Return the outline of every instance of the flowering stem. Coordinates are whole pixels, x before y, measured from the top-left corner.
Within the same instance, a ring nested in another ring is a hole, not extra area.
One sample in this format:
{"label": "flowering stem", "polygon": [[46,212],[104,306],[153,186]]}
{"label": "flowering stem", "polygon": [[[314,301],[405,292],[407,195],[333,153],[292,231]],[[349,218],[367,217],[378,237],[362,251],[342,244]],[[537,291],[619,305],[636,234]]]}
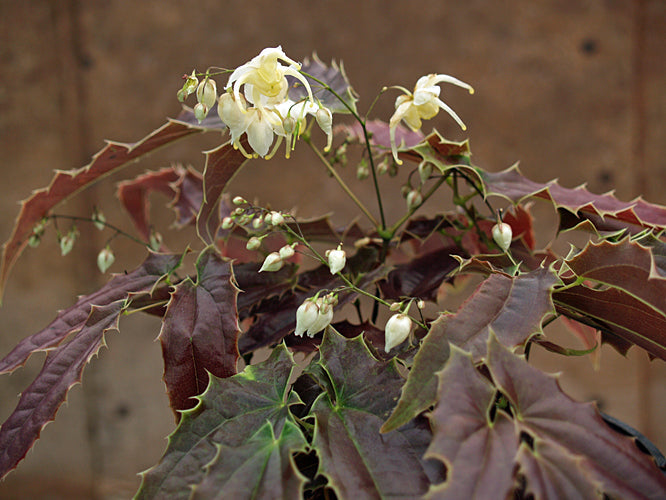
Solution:
{"label": "flowering stem", "polygon": [[78,216],[63,215],[57,214],[53,214],[46,217],[57,221],[57,219],[62,219],[74,221],[82,221],[92,223],[101,223],[106,227],[116,232],[116,235],[121,235],[143,246],[149,246],[147,243],[135,237],[115,226],[105,221],[94,220],[90,218]]}
{"label": "flowering stem", "polygon": [[347,185],[317,147],[316,148],[308,136],[304,136],[303,139],[310,147],[325,166],[327,170],[334,178],[343,190],[352,200],[373,224],[377,228],[379,227],[379,223],[364,205],[356,196]]}
{"label": "flowering stem", "polygon": [[[380,214],[381,226],[379,226],[375,221],[374,225],[378,228],[380,235],[384,233],[386,228],[386,224],[381,195],[379,188],[375,166],[365,120],[332,88],[328,84],[309,74],[301,71],[302,74],[310,78],[320,84],[327,91],[328,91],[335,96],[358,122],[361,126],[363,131],[366,148],[368,153],[377,200]],[[391,238],[384,238],[385,241]]]}
{"label": "flowering stem", "polygon": [[418,204],[408,210],[406,214],[391,227],[389,231],[392,237],[403,224],[425,203],[438,189],[441,185],[448,177],[448,175],[442,175],[439,179],[429,190],[423,197],[422,201]]}
{"label": "flowering stem", "polygon": [[[390,308],[392,304],[377,296],[360,288],[350,281],[342,272],[335,273],[345,284],[347,288],[359,294],[370,298],[376,302]],[[299,228],[298,232],[293,230],[289,225],[284,225],[285,229],[296,238],[312,252],[313,256],[323,264],[328,266],[327,260],[318,253],[303,236]],[[421,327],[427,330],[427,326],[419,320],[412,318],[413,321]]]}

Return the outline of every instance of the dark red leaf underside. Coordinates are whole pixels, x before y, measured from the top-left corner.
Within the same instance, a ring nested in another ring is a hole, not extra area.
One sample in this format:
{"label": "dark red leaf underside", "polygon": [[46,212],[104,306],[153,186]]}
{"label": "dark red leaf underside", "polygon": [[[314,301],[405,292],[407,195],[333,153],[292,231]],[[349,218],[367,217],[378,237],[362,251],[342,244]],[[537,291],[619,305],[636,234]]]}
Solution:
{"label": "dark red leaf underside", "polygon": [[176,191],[172,185],[181,179],[185,175],[185,171],[182,167],[174,166],[154,172],[148,172],[139,176],[132,180],[124,181],[118,184],[117,196],[132,220],[139,233],[145,241],[149,240],[151,230],[150,219],[150,205],[148,196],[152,192],[160,192],[172,200],[176,195]]}
{"label": "dark red leaf underside", "polygon": [[0,362],[0,374],[9,373],[25,363],[28,357],[34,352],[48,349],[59,344],[70,334],[80,329],[88,318],[92,305],[105,306],[120,300],[124,300],[131,294],[150,291],[166,275],[172,272],[180,264],[180,256],[150,253],[148,257],[140,267],[126,274],[115,275],[109,282],[96,292],[80,298],[75,305],[60,312],[54,320],[44,329],[24,339],[4,358]]}
{"label": "dark red leaf underside", "polygon": [[164,363],[164,377],[171,406],[178,417],[178,411],[192,408],[196,403],[194,397],[202,393],[208,384],[208,372],[222,379],[235,374],[238,355],[237,340],[239,332],[236,304],[237,289],[234,284],[231,264],[222,260],[213,250],[208,250],[200,258],[197,264],[198,278],[196,284],[188,278],[175,287],[166,311],[160,336]]}
{"label": "dark red leaf underside", "polygon": [[402,392],[400,400],[391,417],[381,429],[387,431],[401,426],[432,405],[436,396],[437,380],[436,373],[443,368],[448,358],[450,343],[471,353],[475,361],[480,361],[486,354],[486,346],[490,333],[494,332],[503,344],[513,349],[522,344],[534,334],[540,332],[542,321],[555,310],[550,298],[550,290],[557,281],[557,277],[547,269],[543,268],[514,278],[503,274],[493,274],[482,283],[473,294],[454,315],[441,315],[433,324],[414,359],[414,363]]}
{"label": "dark red leaf underside", "polygon": [[[634,440],[612,430],[605,423],[593,405],[575,402],[562,392],[555,378],[545,374],[510,352],[494,339],[489,342],[487,366],[498,388],[508,399],[517,414],[515,420],[519,431],[527,432],[537,442],[541,440],[563,448],[572,459],[580,458],[585,464],[583,470],[588,480],[601,484],[604,492],[616,498],[660,498],[666,490],[666,476],[656,466],[652,458],[638,450]],[[575,467],[575,459],[560,463],[563,471]],[[531,478],[527,476],[527,483],[531,483]]]}
{"label": "dark red leaf underside", "polygon": [[136,143],[126,143],[108,142],[106,146],[96,154],[88,165],[79,169],[67,171],[57,171],[49,187],[35,191],[29,198],[23,201],[10,238],[4,245],[0,274],[0,297],[2,296],[11,268],[25,247],[35,225],[57,205],[73,196],[88,186],[127,165],[131,162],[161,147],[188,136],[202,132],[207,129],[191,123],[191,113],[183,111],[177,120],[171,120]]}
{"label": "dark red leaf underside", "polygon": [[628,224],[660,230],[666,228],[666,207],[649,203],[639,198],[629,202],[622,202],[609,193],[601,195],[591,193],[582,186],[573,189],[561,187],[555,180],[545,184],[532,181],[523,176],[515,166],[503,171],[495,173],[487,172],[480,172],[488,195],[498,195],[517,203],[530,198],[539,198],[549,200],[558,208],[563,208],[575,214],[581,212],[621,221]]}
{"label": "dark red leaf underside", "polygon": [[65,400],[68,392],[72,386],[81,381],[83,369],[104,343],[104,334],[110,329],[117,329],[118,318],[125,306],[125,300],[119,300],[101,307],[93,306],[85,323],[73,339],[49,352],[42,369],[27,389],[23,391],[17,407],[0,428],[0,477],[3,477],[18,464],[39,437],[42,429],[47,423],[54,420],[57,410]]}

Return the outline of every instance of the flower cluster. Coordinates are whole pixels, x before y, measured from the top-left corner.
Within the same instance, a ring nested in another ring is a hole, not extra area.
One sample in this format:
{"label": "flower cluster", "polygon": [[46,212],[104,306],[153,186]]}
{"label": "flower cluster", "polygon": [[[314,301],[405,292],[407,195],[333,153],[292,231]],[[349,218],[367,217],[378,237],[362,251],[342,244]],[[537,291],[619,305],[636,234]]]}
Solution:
{"label": "flower cluster", "polygon": [[445,82],[465,88],[473,95],[474,89],[466,83],[451,76],[443,74],[429,74],[418,79],[413,93],[402,87],[396,87],[406,92],[396,99],[395,106],[396,110],[392,116],[389,123],[392,154],[397,164],[402,164],[397,155],[397,146],[395,142],[395,135],[398,124],[403,121],[414,131],[420,130],[423,119],[430,119],[437,115],[440,108],[445,110],[460,126],[465,131],[466,127],[460,118],[449,106],[439,99],[441,89],[438,84]]}
{"label": "flower cluster", "polygon": [[337,297],[333,294],[329,294],[323,297],[313,297],[305,300],[297,310],[296,315],[296,325],[294,334],[301,337],[305,332],[310,337],[312,337],[327,327],[331,322],[333,318],[333,308],[337,303]]}
{"label": "flower cluster", "polygon": [[[232,145],[249,158],[257,156],[267,159],[272,157],[283,140],[286,140],[286,154],[288,158],[297,138],[306,129],[306,115],[313,115],[321,129],[327,134],[326,150],[330,149],[332,141],[332,112],[315,99],[309,82],[300,72],[301,65],[287,56],[279,46],[262,50],[260,54],[232,72],[224,91],[218,99],[215,82],[207,75],[200,84],[195,73],[187,77],[184,86],[178,93],[178,98],[182,100],[190,94],[196,92],[198,102],[194,109],[195,116],[201,122],[217,99],[218,116],[229,127]],[[307,97],[298,101],[290,100],[288,76],[295,78],[307,90]],[[240,139],[245,134],[254,154],[248,153]]]}

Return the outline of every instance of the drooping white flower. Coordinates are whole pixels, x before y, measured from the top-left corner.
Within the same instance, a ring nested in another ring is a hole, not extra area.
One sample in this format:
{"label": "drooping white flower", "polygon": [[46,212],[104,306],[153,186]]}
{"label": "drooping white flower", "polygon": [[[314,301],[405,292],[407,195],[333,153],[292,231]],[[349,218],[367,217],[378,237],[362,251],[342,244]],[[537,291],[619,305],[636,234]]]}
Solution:
{"label": "drooping white flower", "polygon": [[474,92],[473,88],[466,83],[451,76],[443,74],[429,74],[418,79],[413,93],[403,88],[406,94],[400,95],[396,100],[395,105],[396,109],[389,122],[392,153],[397,164],[402,164],[397,155],[397,146],[395,142],[395,134],[398,124],[403,121],[414,131],[418,131],[421,127],[423,119],[430,119],[437,115],[440,109],[444,109],[460,126],[465,131],[466,127],[460,118],[449,106],[439,99],[441,90],[439,83],[450,83],[467,89],[470,93]]}
{"label": "drooping white flower", "polygon": [[281,103],[287,98],[289,86],[286,76],[292,76],[301,82],[306,88],[310,102],[314,102],[311,87],[306,78],[299,72],[301,65],[287,56],[282,50],[281,46],[273,48],[267,48],[247,63],[233,71],[227,84],[227,88],[232,87],[236,100],[240,99],[240,90],[244,85],[244,94],[248,101],[260,108],[269,105],[275,105]]}
{"label": "drooping white flower", "polygon": [[492,229],[492,235],[495,242],[501,248],[504,253],[509,249],[512,241],[512,229],[510,225],[506,223],[501,222],[494,225]]}
{"label": "drooping white flower", "polygon": [[326,250],[326,256],[328,260],[328,263],[331,274],[335,274],[343,269],[346,263],[346,254],[341,245],[338,245],[337,249],[333,250]]}
{"label": "drooping white flower", "polygon": [[400,344],[409,336],[412,326],[412,321],[410,317],[404,314],[400,313],[392,316],[387,322],[385,328],[385,352],[389,352],[394,347]]}
{"label": "drooping white flower", "polygon": [[296,325],[294,335],[301,336],[315,323],[319,316],[319,307],[316,302],[310,299],[306,299],[296,311]]}
{"label": "drooping white flower", "polygon": [[259,272],[267,271],[265,272],[274,272],[280,270],[283,266],[284,263],[278,252],[270,252],[265,259]]}
{"label": "drooping white flower", "polygon": [[326,298],[319,298],[316,302],[318,306],[318,315],[316,320],[311,324],[307,330],[307,336],[312,337],[326,328],[331,322],[333,318],[333,305],[327,301]]}

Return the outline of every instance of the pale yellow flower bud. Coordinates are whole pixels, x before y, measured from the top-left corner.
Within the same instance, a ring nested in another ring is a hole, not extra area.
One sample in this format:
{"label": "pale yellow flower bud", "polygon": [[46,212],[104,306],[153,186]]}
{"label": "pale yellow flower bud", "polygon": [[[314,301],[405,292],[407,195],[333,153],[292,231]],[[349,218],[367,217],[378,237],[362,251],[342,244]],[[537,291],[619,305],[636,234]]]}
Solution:
{"label": "pale yellow flower bud", "polygon": [[511,244],[512,238],[512,231],[511,226],[507,224],[502,222],[503,223],[498,223],[493,226],[492,231],[493,239],[502,250],[504,253],[508,250]]}
{"label": "pale yellow flower bud", "polygon": [[385,352],[389,352],[394,347],[402,343],[409,336],[412,326],[412,321],[410,317],[404,314],[396,314],[387,321],[385,328]]}
{"label": "pale yellow flower bud", "polygon": [[266,257],[262,266],[259,272],[264,272],[262,271],[270,272],[274,272],[280,270],[283,266],[284,263],[278,252],[272,252]]}
{"label": "pale yellow flower bud", "polygon": [[115,257],[109,246],[107,246],[99,252],[97,259],[97,265],[99,269],[102,273],[105,273],[113,263],[115,261]]}

